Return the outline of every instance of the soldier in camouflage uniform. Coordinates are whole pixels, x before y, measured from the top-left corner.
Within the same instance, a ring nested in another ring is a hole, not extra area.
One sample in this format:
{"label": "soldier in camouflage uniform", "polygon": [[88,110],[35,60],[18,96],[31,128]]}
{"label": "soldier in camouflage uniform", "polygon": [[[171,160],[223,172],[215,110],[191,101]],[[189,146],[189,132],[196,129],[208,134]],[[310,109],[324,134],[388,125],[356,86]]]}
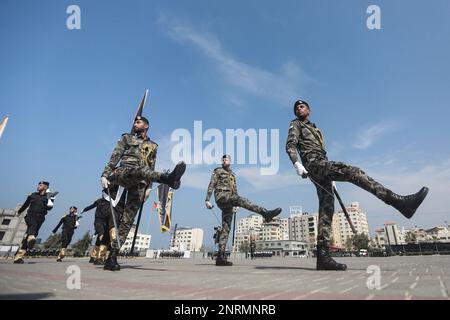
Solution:
{"label": "soldier in camouflage uniform", "polygon": [[[346,270],[346,265],[335,262],[330,256],[329,251],[332,221],[334,210],[334,181],[343,181],[350,182],[371,193],[389,205],[393,206],[407,218],[411,218],[428,193],[428,188],[424,187],[414,195],[402,196],[394,193],[370,177],[358,167],[348,165],[341,162],[329,161],[326,155],[322,133],[313,123],[309,121],[310,107],[305,101],[299,100],[294,103],[294,112],[297,117],[290,123],[286,146],[286,150],[298,174],[304,178],[309,175],[316,187],[319,200],[319,215],[317,245],[317,270]],[[303,165],[298,161],[297,151],[300,155]]]}
{"label": "soldier in camouflage uniform", "polygon": [[[102,174],[101,181],[103,188],[108,188],[110,183],[121,185],[127,189],[127,199],[121,223],[120,223],[118,236],[122,244],[124,243],[133,223],[134,219],[143,199],[147,199],[151,190],[152,182],[164,183],[175,189],[180,188],[180,180],[186,168],[185,162],[179,162],[171,173],[166,172],[162,173],[154,171],[157,151],[157,144],[148,138],[147,133],[149,126],[148,120],[144,117],[138,116],[135,120],[133,127],[134,134],[123,134],[113,151],[112,155]],[[120,268],[117,262],[117,255],[120,249],[117,244],[117,237],[113,228],[110,232],[110,238],[112,242],[112,247],[108,258],[104,267],[107,270],[119,270]],[[116,167],[119,162],[120,160],[120,165]]]}
{"label": "soldier in camouflage uniform", "polygon": [[231,157],[225,154],[222,158],[222,167],[214,169],[207,191],[205,202],[207,208],[212,210],[213,206],[209,200],[214,190],[214,194],[216,203],[222,211],[222,229],[219,238],[219,249],[218,256],[216,260],[216,265],[221,266],[230,266],[233,264],[227,261],[225,250],[231,227],[234,212],[240,207],[262,215],[266,222],[270,222],[274,217],[281,213],[281,207],[270,211],[254,204],[247,199],[238,195],[235,175],[230,166],[231,162]]}

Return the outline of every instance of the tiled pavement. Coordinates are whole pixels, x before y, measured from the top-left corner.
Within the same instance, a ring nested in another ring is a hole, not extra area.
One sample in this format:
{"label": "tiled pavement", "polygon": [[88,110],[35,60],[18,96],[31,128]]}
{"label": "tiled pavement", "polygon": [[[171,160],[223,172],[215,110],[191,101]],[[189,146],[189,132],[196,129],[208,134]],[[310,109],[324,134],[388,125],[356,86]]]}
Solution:
{"label": "tiled pavement", "polygon": [[[337,258],[339,262],[347,263],[349,269],[345,272],[315,271],[315,259],[305,258],[235,259],[233,267],[216,267],[212,260],[199,258],[193,259],[121,259],[122,270],[118,272],[103,271],[102,267],[89,264],[87,259],[69,258],[58,264],[54,259],[40,258],[30,258],[22,265],[13,264],[11,260],[0,260],[0,299],[121,299],[216,300],[246,300],[355,299],[361,300],[382,299],[396,300],[423,299],[449,299],[450,277],[450,256],[416,256],[412,257],[363,257]],[[73,288],[77,274],[80,274],[80,289]]]}

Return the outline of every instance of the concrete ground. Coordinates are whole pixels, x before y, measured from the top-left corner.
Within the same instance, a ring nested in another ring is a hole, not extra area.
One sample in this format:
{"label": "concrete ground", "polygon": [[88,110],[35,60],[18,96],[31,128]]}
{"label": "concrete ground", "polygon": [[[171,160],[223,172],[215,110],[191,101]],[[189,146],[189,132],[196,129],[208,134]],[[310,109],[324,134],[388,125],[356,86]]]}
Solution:
{"label": "concrete ground", "polygon": [[101,266],[90,265],[87,258],[66,258],[61,264],[50,258],[28,258],[23,265],[13,264],[11,259],[0,259],[0,299],[150,299],[185,300],[261,300],[342,299],[359,300],[386,299],[390,300],[429,299],[449,300],[450,276],[450,256],[436,256],[355,257],[339,258],[335,260],[348,264],[348,270],[344,272],[315,271],[315,258],[283,258],[235,259],[233,267],[216,267],[211,259],[196,258],[186,259],[150,259],[142,258],[120,259],[122,270],[117,272],[104,271]]}

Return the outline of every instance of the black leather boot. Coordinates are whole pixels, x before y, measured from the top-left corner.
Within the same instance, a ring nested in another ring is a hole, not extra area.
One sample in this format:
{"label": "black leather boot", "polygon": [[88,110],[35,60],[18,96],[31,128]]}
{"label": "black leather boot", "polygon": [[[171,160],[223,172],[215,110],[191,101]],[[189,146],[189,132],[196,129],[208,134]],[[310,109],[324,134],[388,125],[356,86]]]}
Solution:
{"label": "black leather boot", "polygon": [[317,245],[317,260],[316,269],[319,270],[334,270],[345,271],[348,267],[344,264],[338,263],[333,259],[331,257],[329,251],[328,245]]}
{"label": "black leather boot", "polygon": [[175,189],[179,189],[181,182],[180,180],[184,173],[186,169],[186,165],[185,162],[181,161],[175,167],[170,173],[163,173],[160,178],[160,183],[166,184],[170,186],[171,188]]}
{"label": "black leather boot", "polygon": [[425,198],[429,190],[427,187],[423,187],[420,191],[414,194],[403,196],[390,192],[387,197],[386,203],[392,206],[405,216],[406,218],[410,219],[414,214],[417,209]]}
{"label": "black leather boot", "polygon": [[232,262],[228,261],[227,262],[227,257],[225,252],[221,251],[219,251],[216,261],[216,266],[232,266],[233,264]]}
{"label": "black leather boot", "polygon": [[281,208],[277,208],[273,210],[267,210],[262,214],[266,223],[267,223],[271,222],[274,217],[279,215],[281,213],[282,209]]}
{"label": "black leather boot", "polygon": [[120,266],[117,261],[117,257],[118,249],[112,248],[114,249],[111,249],[110,253],[104,265],[103,269],[106,270],[114,271],[118,271],[120,270]]}

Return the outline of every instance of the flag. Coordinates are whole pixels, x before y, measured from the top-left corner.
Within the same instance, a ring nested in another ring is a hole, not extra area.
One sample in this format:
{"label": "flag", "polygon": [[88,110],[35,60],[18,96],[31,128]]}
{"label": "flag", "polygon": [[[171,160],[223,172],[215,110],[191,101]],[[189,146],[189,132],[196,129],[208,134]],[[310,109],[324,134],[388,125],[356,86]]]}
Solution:
{"label": "flag", "polygon": [[169,186],[164,184],[160,184],[157,189],[157,196],[158,200],[157,209],[160,226],[160,231],[163,233],[169,231],[171,226],[172,203],[173,197],[173,190]]}
{"label": "flag", "polygon": [[0,139],[4,131],[9,118],[7,115],[2,121],[0,124]]}
{"label": "flag", "polygon": [[144,95],[138,107],[134,119],[133,117],[133,121],[131,131],[132,135],[134,132],[134,123],[135,119],[139,116],[142,116],[143,111],[146,101],[148,93],[148,88],[144,93]]}

